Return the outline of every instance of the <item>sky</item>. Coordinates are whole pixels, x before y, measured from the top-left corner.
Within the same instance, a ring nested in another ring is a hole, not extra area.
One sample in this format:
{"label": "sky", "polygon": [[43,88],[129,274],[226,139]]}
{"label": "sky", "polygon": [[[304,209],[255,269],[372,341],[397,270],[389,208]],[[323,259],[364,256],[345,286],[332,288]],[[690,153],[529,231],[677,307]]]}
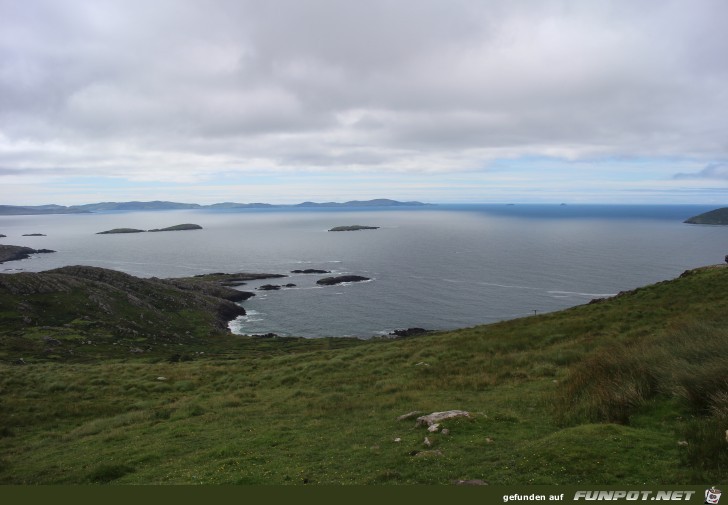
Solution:
{"label": "sky", "polygon": [[250,0],[0,0],[0,205],[80,204],[103,201],[166,200],[207,204],[221,201],[287,203],[383,198],[441,203],[688,203],[728,205],[728,3],[723,0],[590,0]]}

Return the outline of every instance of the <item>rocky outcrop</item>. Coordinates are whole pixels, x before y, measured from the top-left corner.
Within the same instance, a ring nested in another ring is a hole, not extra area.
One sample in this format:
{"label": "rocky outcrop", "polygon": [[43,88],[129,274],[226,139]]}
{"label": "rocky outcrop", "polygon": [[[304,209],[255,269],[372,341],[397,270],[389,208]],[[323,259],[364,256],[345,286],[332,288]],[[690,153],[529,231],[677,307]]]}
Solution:
{"label": "rocky outcrop", "polygon": [[256,289],[263,291],[267,291],[280,290],[282,286],[278,285],[267,284],[263,285],[262,285]]}
{"label": "rocky outcrop", "polygon": [[331,272],[327,270],[313,269],[298,269],[296,270],[292,270],[291,273],[298,274],[324,274],[331,273]]}
{"label": "rocky outcrop", "polygon": [[27,247],[10,245],[0,245],[0,263],[25,259],[29,257],[33,254],[48,253],[56,252],[48,249],[38,249],[38,250]]}
{"label": "rocky outcrop", "polygon": [[39,233],[32,233],[28,234],[24,234],[21,236],[28,237],[33,237],[46,236],[45,234]]}
{"label": "rocky outcrop", "polygon": [[344,283],[355,282],[359,282],[371,280],[371,279],[366,277],[354,275],[343,275],[345,276],[329,277],[323,278],[315,282],[320,285],[330,286]]}
{"label": "rocky outcrop", "polygon": [[[164,338],[179,335],[225,333],[229,332],[227,322],[246,312],[242,307],[227,299],[193,290],[190,284],[183,290],[172,283],[158,279],[142,279],[120,272],[96,267],[80,266],[69,266],[38,273],[25,272],[9,275],[0,275],[0,302],[9,304],[7,309],[17,311],[17,317],[8,317],[6,325],[25,324],[22,316],[40,326],[59,327],[77,320],[93,320],[96,328],[106,328],[111,335],[153,335]],[[18,300],[25,297],[21,307]]]}
{"label": "rocky outcrop", "polygon": [[436,412],[423,416],[417,418],[417,426],[431,426],[436,424],[444,420],[462,417],[468,418],[472,416],[469,412],[461,410],[449,410],[451,411]]}

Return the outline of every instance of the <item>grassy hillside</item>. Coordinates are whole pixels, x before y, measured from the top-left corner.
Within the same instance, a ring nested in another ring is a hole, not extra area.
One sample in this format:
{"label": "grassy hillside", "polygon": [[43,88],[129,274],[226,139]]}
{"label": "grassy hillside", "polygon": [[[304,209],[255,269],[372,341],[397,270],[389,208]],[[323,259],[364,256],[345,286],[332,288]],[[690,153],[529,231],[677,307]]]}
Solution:
{"label": "grassy hillside", "polygon": [[[456,331],[395,340],[295,339],[255,339],[212,333],[144,354],[101,352],[82,361],[48,359],[42,352],[27,358],[28,365],[14,365],[6,342],[26,338],[19,327],[0,332],[4,352],[0,366],[0,483],[190,483],[335,484],[450,483],[462,479],[481,479],[492,484],[634,484],[725,483],[728,470],[728,386],[725,373],[728,363],[728,268],[712,267],[689,272],[678,279],[653,285],[604,301],[553,313]],[[398,417],[412,411],[428,412],[465,409],[473,416],[442,422],[450,434],[434,433]],[[15,317],[3,298],[2,321]],[[60,336],[72,326],[42,330]],[[37,326],[27,325],[28,338],[37,338]],[[172,359],[174,353],[187,352],[189,360]]]}

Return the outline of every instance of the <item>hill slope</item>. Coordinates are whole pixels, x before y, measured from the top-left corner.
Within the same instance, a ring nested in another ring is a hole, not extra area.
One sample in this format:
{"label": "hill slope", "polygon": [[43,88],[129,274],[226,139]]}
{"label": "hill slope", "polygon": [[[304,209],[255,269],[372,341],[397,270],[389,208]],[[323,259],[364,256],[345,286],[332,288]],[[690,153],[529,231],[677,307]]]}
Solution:
{"label": "hill slope", "polygon": [[[642,288],[607,300],[559,312],[455,331],[405,339],[358,341],[232,338],[220,336],[218,344],[192,361],[174,362],[156,354],[126,355],[122,360],[105,358],[82,365],[39,361],[25,366],[0,364],[0,483],[250,483],[273,484],[336,483],[449,483],[461,479],[481,479],[494,484],[585,484],[644,485],[722,482],[728,462],[724,429],[728,426],[728,392],[723,371],[728,367],[728,334],[723,329],[728,321],[728,268],[713,267],[691,271],[678,279]],[[412,411],[432,412],[465,409],[472,416],[441,423],[450,433],[432,432],[397,417]]]}

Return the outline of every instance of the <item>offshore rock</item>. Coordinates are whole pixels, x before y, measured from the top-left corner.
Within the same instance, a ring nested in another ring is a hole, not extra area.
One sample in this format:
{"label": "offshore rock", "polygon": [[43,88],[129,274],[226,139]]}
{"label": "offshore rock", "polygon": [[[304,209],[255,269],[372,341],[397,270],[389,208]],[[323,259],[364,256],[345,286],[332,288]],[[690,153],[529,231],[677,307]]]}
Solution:
{"label": "offshore rock", "polygon": [[328,285],[326,286],[334,285],[351,282],[359,282],[372,280],[366,277],[354,275],[343,275],[345,276],[329,277],[319,279],[316,283],[320,285]]}

